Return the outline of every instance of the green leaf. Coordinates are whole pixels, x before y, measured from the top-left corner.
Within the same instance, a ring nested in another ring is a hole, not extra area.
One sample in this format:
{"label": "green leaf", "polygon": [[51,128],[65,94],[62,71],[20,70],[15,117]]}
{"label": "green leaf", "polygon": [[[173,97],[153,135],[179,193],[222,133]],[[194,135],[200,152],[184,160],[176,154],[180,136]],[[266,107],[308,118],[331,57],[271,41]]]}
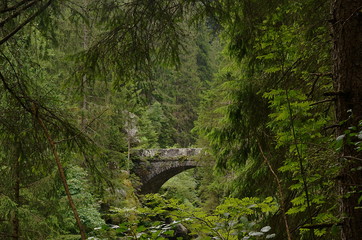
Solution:
{"label": "green leaf", "polygon": [[145,231],[147,228],[145,226],[141,225],[137,227],[136,232],[140,233],[141,232]]}

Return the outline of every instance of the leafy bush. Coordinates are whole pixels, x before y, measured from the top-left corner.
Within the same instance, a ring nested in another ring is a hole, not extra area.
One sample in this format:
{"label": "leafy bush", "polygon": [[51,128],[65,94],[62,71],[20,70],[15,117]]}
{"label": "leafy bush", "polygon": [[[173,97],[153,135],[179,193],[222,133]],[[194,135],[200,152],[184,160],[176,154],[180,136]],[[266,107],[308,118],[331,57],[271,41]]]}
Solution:
{"label": "leafy bush", "polygon": [[[132,221],[126,221],[120,225],[104,226],[95,230],[95,237],[119,237],[126,239],[167,239],[174,236],[178,239],[231,239],[268,239],[273,238],[276,234],[268,234],[272,227],[260,225],[265,216],[276,211],[278,206],[271,197],[261,200],[257,198],[246,198],[242,199],[232,198],[226,198],[224,202],[218,206],[211,212],[207,212],[201,209],[191,209],[184,205],[173,199],[166,200],[158,194],[148,194],[143,199],[144,208],[133,209],[133,213],[137,215],[137,219]],[[118,214],[124,214],[122,209],[118,209]]]}

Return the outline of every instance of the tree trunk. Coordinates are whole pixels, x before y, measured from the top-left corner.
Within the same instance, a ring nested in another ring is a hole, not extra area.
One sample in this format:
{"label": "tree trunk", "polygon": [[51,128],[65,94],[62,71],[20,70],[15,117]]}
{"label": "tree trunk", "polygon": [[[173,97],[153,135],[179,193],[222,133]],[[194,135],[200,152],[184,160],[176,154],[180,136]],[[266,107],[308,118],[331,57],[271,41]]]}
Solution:
{"label": "tree trunk", "polygon": [[[87,103],[87,79],[87,75],[84,73],[81,84],[81,94],[82,98],[81,107],[81,127],[85,130],[86,130],[87,120],[86,113],[88,108]],[[87,50],[89,46],[89,32],[87,27],[85,23],[83,25],[83,50]],[[86,10],[88,5],[86,0],[83,1],[84,7]]]}
{"label": "tree trunk", "polygon": [[[331,8],[332,18],[331,22],[332,26],[333,50],[332,54],[334,66],[335,93],[337,98],[336,103],[336,120],[342,124],[336,133],[341,136],[350,126],[358,126],[359,121],[362,120],[362,15],[361,10],[362,4],[361,0],[332,0]],[[341,240],[358,240],[362,238],[362,209],[358,207],[358,200],[362,193],[362,173],[358,168],[362,162],[350,160],[354,158],[362,158],[362,152],[357,152],[354,145],[349,144],[345,144],[340,161],[342,167],[339,178],[339,189],[341,194],[340,207],[341,217],[343,218]],[[342,156],[350,156],[353,158],[345,158]]]}

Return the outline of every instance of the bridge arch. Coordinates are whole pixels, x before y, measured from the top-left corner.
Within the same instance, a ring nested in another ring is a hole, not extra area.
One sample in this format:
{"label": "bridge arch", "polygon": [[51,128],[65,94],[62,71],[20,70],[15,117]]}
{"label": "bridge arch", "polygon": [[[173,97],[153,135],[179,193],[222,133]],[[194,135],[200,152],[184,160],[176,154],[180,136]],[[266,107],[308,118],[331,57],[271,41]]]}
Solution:
{"label": "bridge arch", "polygon": [[151,193],[157,193],[161,187],[167,180],[180,173],[186,170],[200,166],[200,162],[196,160],[196,156],[201,153],[201,148],[178,148],[176,149],[160,149],[142,150],[138,150],[133,153],[133,158],[138,158],[133,169],[133,171],[140,179],[142,185],[138,193],[144,194]]}

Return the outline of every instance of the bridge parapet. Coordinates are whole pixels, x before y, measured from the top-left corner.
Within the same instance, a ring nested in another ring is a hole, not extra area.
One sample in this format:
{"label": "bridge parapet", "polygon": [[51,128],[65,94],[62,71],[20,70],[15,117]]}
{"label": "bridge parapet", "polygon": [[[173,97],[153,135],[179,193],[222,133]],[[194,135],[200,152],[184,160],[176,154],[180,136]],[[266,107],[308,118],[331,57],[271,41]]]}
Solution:
{"label": "bridge parapet", "polygon": [[186,157],[198,155],[202,152],[202,148],[173,148],[171,149],[146,149],[134,150],[133,153],[135,155],[142,158],[142,157],[147,158],[151,161],[154,160],[166,159],[170,159]]}

